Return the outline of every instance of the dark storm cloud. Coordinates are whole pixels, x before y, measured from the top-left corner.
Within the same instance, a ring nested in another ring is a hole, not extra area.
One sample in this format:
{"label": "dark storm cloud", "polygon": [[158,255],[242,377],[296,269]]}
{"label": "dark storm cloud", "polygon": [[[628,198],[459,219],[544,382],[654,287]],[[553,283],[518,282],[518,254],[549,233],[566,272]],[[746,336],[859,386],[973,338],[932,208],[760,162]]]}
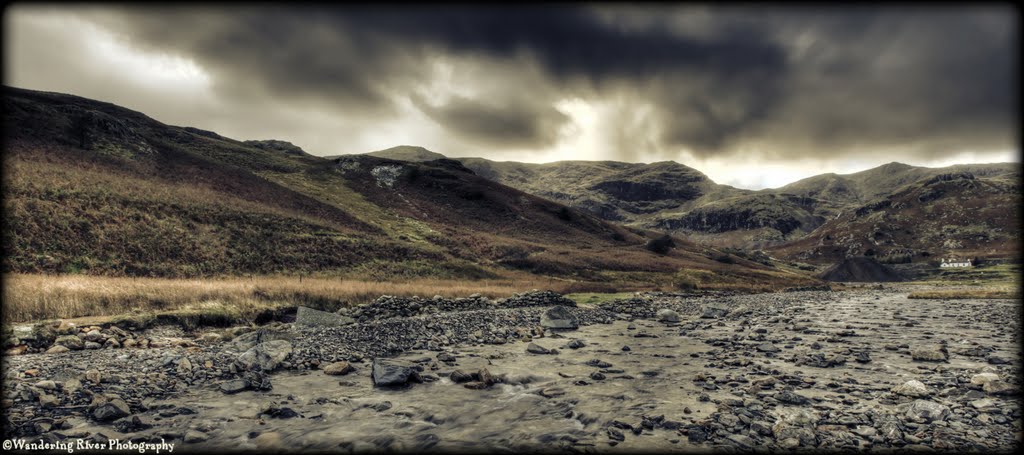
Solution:
{"label": "dark storm cloud", "polygon": [[[553,107],[560,98],[626,96],[656,106],[635,133],[615,128],[613,142],[657,131],[658,137],[644,137],[670,156],[681,146],[702,157],[733,153],[738,145],[758,143],[765,153],[784,158],[911,147],[919,156],[948,154],[963,149],[1008,148],[1015,142],[1017,20],[1009,8],[792,8],[602,7],[407,7],[395,8],[260,7],[152,8],[100,12],[92,18],[145,49],[188,55],[213,73],[219,92],[238,100],[287,99],[367,116],[392,113],[396,100],[409,99],[430,118],[455,135],[498,147],[544,147],[556,141],[558,128],[569,120]],[[523,61],[539,67],[542,78],[536,94],[515,83],[515,74],[503,76],[511,83],[488,87],[492,94],[450,95],[447,101],[426,102],[419,92],[431,74],[428,63],[439,56],[485,66],[497,61]],[[622,147],[620,158],[629,160],[640,147]]]}
{"label": "dark storm cloud", "polygon": [[450,131],[472,142],[486,144],[497,143],[509,146],[528,148],[542,148],[552,146],[557,142],[559,129],[570,120],[568,116],[550,106],[531,106],[520,103],[510,104],[495,104],[463,97],[456,97],[444,105],[434,106],[418,98],[414,98],[414,103],[433,120],[448,127]]}
{"label": "dark storm cloud", "polygon": [[[626,80],[642,84],[669,71],[682,75],[758,73],[771,78],[784,71],[784,52],[754,29],[725,30],[710,39],[698,39],[674,32],[659,24],[643,30],[624,30],[601,20],[593,11],[577,7],[553,8],[448,7],[408,8],[399,13],[391,9],[356,8],[336,9],[311,8],[213,9],[167,10],[153,7],[96,16],[100,22],[128,36],[136,44],[145,48],[188,55],[216,74],[221,91],[242,99],[254,96],[286,96],[317,103],[334,103],[336,108],[387,111],[395,95],[411,95],[410,87],[427,75],[423,62],[431,56],[443,55],[467,58],[505,59],[526,58],[540,64],[553,86],[597,90],[608,80]],[[456,99],[448,106],[426,108],[426,113],[451,131],[496,144],[550,144],[555,125],[541,125],[547,121],[562,122],[550,103],[503,103],[511,108],[507,113],[480,100]],[[504,88],[514,93],[517,86]]]}

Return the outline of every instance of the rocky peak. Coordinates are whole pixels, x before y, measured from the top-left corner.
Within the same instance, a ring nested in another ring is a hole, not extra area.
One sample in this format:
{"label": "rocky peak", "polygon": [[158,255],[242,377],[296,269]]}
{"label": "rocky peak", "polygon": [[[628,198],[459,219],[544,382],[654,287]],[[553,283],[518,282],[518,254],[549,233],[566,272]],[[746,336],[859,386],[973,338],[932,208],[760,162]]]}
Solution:
{"label": "rocky peak", "polygon": [[303,149],[287,141],[277,140],[249,140],[244,142],[244,144],[264,150],[282,152],[294,155],[305,155],[307,154]]}

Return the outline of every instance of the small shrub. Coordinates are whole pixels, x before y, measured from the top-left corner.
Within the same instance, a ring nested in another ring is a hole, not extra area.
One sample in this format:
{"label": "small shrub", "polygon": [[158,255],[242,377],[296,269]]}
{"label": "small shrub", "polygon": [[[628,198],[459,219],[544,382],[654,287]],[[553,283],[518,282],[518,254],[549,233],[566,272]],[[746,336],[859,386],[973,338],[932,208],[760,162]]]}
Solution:
{"label": "small shrub", "polygon": [[571,221],[572,217],[571,213],[570,208],[562,206],[558,211],[558,218],[564,221]]}
{"label": "small shrub", "polygon": [[677,277],[673,282],[673,287],[678,290],[683,291],[694,291],[699,289],[699,283],[694,279],[690,277]]}
{"label": "small shrub", "polygon": [[655,253],[664,255],[668,253],[671,249],[675,247],[675,243],[670,236],[666,234],[648,241],[645,245],[646,249]]}

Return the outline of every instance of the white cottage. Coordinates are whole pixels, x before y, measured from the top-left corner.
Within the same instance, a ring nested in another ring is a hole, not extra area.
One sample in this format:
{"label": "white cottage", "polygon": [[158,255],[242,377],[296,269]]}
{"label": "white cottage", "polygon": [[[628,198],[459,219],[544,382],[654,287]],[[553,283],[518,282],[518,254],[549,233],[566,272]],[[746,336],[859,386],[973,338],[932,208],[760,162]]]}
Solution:
{"label": "white cottage", "polygon": [[951,258],[949,259],[943,258],[940,267],[943,268],[969,268],[974,266],[971,260],[963,260],[955,258]]}

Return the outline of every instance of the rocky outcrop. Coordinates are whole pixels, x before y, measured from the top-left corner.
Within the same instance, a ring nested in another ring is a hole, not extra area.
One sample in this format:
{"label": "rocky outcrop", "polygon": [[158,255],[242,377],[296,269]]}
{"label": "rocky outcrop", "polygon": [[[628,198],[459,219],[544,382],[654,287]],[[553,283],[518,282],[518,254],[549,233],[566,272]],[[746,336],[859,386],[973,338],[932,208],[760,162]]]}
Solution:
{"label": "rocky outcrop", "polygon": [[304,155],[308,155],[303,149],[287,141],[279,140],[246,140],[244,144],[264,150],[279,152],[287,154],[300,156]]}

